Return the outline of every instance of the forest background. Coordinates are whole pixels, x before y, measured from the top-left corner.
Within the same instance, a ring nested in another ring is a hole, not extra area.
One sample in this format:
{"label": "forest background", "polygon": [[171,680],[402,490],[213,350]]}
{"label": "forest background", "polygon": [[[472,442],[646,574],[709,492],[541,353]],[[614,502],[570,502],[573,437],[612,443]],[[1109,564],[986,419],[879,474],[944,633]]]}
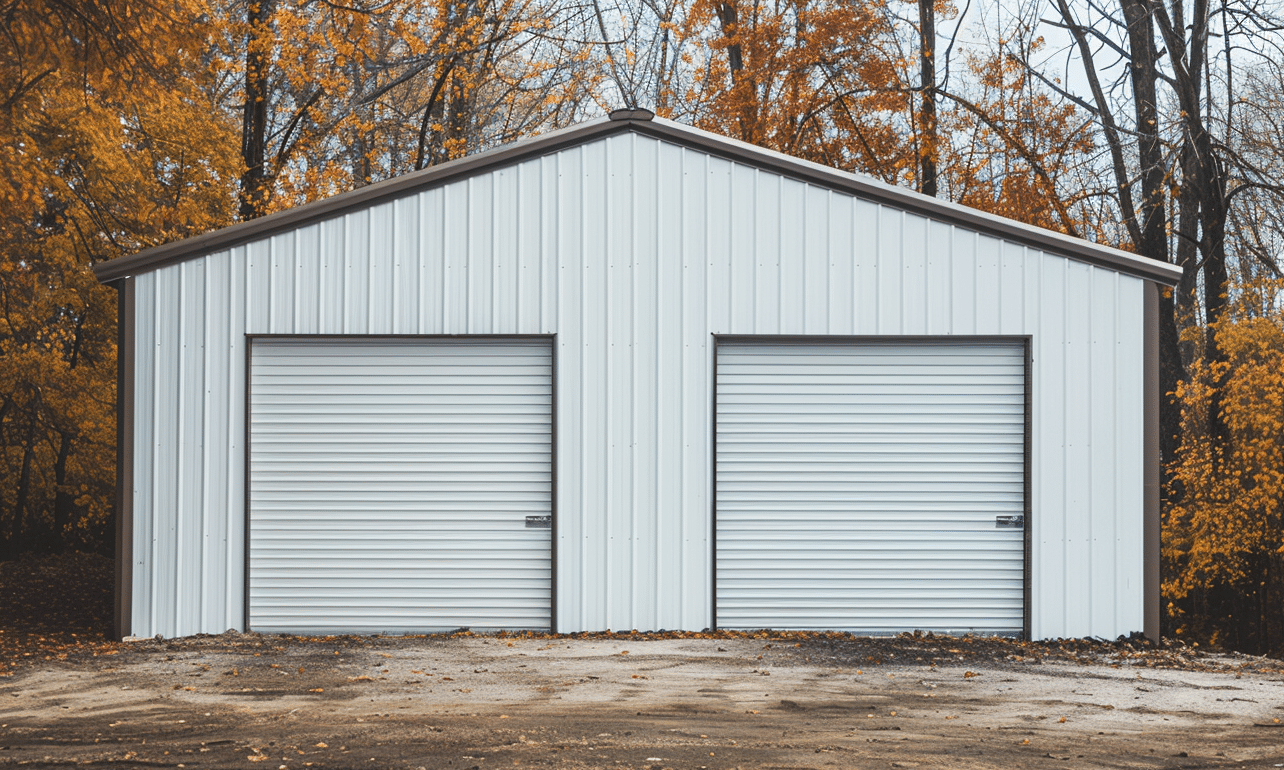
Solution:
{"label": "forest background", "polygon": [[1183,281],[1161,297],[1164,635],[1246,651],[1284,655],[1284,236],[1284,31],[1275,4],[1226,0],[1013,0],[985,7],[982,0],[819,0],[0,0],[0,553],[0,561],[30,552],[111,551],[114,488],[116,296],[89,272],[98,262],[314,200],[629,106],[848,171],[1182,266]]}

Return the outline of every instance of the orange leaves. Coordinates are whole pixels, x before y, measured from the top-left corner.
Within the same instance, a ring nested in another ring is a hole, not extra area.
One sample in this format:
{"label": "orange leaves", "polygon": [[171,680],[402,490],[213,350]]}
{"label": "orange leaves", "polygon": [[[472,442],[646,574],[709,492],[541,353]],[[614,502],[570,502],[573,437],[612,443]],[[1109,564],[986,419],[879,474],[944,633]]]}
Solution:
{"label": "orange leaves", "polygon": [[[1216,339],[1226,361],[1197,360],[1189,367],[1190,378],[1175,390],[1183,412],[1183,445],[1172,472],[1182,496],[1166,515],[1162,553],[1168,568],[1163,591],[1180,632],[1194,630],[1198,637],[1216,642],[1219,627],[1229,631],[1258,619],[1233,618],[1233,607],[1212,608],[1189,618],[1181,615],[1189,597],[1223,590],[1248,599],[1250,608],[1279,588],[1278,555],[1284,551],[1284,316],[1273,301],[1264,314],[1258,310],[1239,316],[1227,315],[1215,328]],[[1277,296],[1284,284],[1277,280],[1246,288],[1245,297],[1259,291]],[[1218,409],[1226,435],[1219,437],[1210,434],[1211,412]],[[1279,612],[1268,600],[1259,604],[1270,612]]]}

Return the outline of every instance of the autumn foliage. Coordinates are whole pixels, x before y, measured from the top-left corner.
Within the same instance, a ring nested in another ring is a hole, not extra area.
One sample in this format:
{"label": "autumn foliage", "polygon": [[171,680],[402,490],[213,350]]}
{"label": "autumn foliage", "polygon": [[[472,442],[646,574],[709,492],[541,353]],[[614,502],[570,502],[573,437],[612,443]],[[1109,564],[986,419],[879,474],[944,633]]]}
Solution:
{"label": "autumn foliage", "polygon": [[[1213,151],[1241,172],[1284,167],[1270,110],[1235,124],[1229,102],[1218,143],[1196,116],[1214,119],[1212,85],[1222,66],[1206,56],[1203,72],[1155,70],[1185,43],[1181,4],[1162,14],[1164,45],[1131,73],[1133,91],[1188,84],[1172,101],[1206,106],[1160,121],[1153,102],[1135,101],[1133,129],[1123,125],[1130,106],[1079,96],[1033,63],[1050,52],[1027,8],[965,24],[951,2],[782,0],[354,0],[345,3],[267,0],[0,0],[0,475],[0,561],[25,551],[109,550],[115,479],[116,294],[89,273],[98,262],[249,219],[573,123],[627,104],[748,142],[1022,221],[1183,264],[1187,279],[1160,303],[1165,383],[1176,382],[1182,450],[1172,457],[1177,427],[1164,432],[1169,475],[1163,551],[1169,629],[1197,639],[1257,650],[1284,651],[1284,324],[1278,288],[1244,265],[1254,261],[1279,277],[1278,170],[1220,176]],[[1122,52],[1108,24],[1080,28],[1070,4],[1058,4],[1066,29]],[[1277,102],[1284,80],[1270,69],[1252,73],[1255,103]],[[1165,399],[1163,424],[1177,426],[1177,409]],[[1141,7],[1136,0],[1120,0],[1124,15]]]}
{"label": "autumn foliage", "polygon": [[10,556],[21,550],[99,547],[105,542],[114,494],[116,293],[96,282],[88,268],[97,262],[224,225],[237,166],[226,150],[233,124],[210,109],[195,5],[127,1],[72,2],[33,0],[6,5],[0,42],[0,153],[0,407],[0,553]]}
{"label": "autumn foliage", "polygon": [[[1275,300],[1266,302],[1263,312],[1227,316],[1213,329],[1225,360],[1197,360],[1190,370],[1190,379],[1179,387],[1178,396],[1184,406],[1182,454],[1173,469],[1175,485],[1180,494],[1165,521],[1164,559],[1168,568],[1163,588],[1177,632],[1230,647],[1284,653],[1284,458],[1284,311]],[[1249,293],[1279,298],[1279,282],[1269,282]],[[1218,408],[1225,428],[1222,434],[1210,429],[1213,410]]]}

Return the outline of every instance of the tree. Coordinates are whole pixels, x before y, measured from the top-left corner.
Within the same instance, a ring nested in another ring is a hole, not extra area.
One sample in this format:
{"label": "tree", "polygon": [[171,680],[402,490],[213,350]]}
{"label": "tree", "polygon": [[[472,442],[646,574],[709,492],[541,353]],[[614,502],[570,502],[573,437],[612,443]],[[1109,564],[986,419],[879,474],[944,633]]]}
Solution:
{"label": "tree", "polygon": [[114,480],[115,295],[94,279],[88,268],[98,261],[219,226],[226,222],[237,165],[227,151],[229,125],[217,118],[200,87],[206,70],[199,57],[203,31],[196,4],[98,0],[72,3],[61,0],[12,1],[5,8],[0,46],[0,145],[6,155],[0,175],[0,445],[0,471],[9,482],[0,489],[0,552],[9,557],[21,550],[102,546],[107,537]]}
{"label": "tree", "polygon": [[[1190,368],[1190,380],[1179,385],[1177,394],[1183,404],[1185,440],[1175,474],[1185,493],[1169,514],[1163,553],[1168,572],[1163,587],[1176,632],[1235,649],[1277,655],[1284,653],[1284,488],[1284,314],[1280,304],[1282,283],[1277,278],[1246,287],[1237,308],[1223,315],[1212,328],[1221,357],[1197,359]],[[1213,436],[1208,411],[1221,408],[1222,436]]]}
{"label": "tree", "polygon": [[222,8],[223,37],[220,54],[227,68],[241,72],[242,88],[225,88],[221,95],[229,111],[241,114],[243,169],[238,217],[245,219],[467,154],[485,146],[572,121],[580,115],[593,79],[568,29],[584,19],[553,0],[435,0],[426,4],[404,0],[290,4],[263,0]]}

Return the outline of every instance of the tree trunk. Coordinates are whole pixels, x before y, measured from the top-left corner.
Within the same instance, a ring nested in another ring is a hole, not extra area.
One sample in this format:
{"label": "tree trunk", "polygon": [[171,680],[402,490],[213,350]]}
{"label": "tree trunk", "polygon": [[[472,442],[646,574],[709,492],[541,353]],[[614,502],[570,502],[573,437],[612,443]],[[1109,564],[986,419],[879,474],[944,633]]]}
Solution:
{"label": "tree trunk", "polygon": [[34,457],[37,421],[40,402],[38,390],[33,395],[26,435],[23,446],[23,457],[16,492],[14,512],[14,526],[10,546],[10,556],[15,555],[31,545],[31,535],[35,528],[28,515],[31,487],[31,468]]}
{"label": "tree trunk", "polygon": [[67,489],[66,468],[72,445],[71,437],[66,433],[60,433],[59,446],[54,468],[55,476],[55,488],[53,530],[51,534],[50,549],[60,551],[68,549],[67,533],[71,525],[75,508],[75,495]]}
{"label": "tree trunk", "polygon": [[918,0],[921,43],[920,69],[921,105],[919,116],[920,193],[935,197],[938,191],[937,172],[938,143],[937,136],[935,50],[936,36],[934,22],[934,0]]}
{"label": "tree trunk", "polygon": [[[1155,41],[1154,18],[1146,0],[1119,0],[1126,25],[1131,56],[1130,81],[1132,87],[1140,166],[1140,193],[1137,209],[1139,240],[1136,247],[1139,254],[1163,262],[1170,262],[1168,242],[1165,173],[1157,104],[1158,62],[1159,54]],[[1160,452],[1165,467],[1175,460],[1181,441],[1181,408],[1173,395],[1178,383],[1187,377],[1186,365],[1183,361],[1176,313],[1180,304],[1170,292],[1162,292],[1159,305],[1160,411]],[[1194,265],[1178,262],[1194,281]],[[1168,488],[1168,474],[1164,473],[1164,487]]]}
{"label": "tree trunk", "polygon": [[249,220],[262,215],[269,195],[271,175],[266,163],[266,138],[268,107],[269,59],[267,50],[270,34],[271,0],[251,0],[247,8],[247,22],[249,29],[246,45],[245,80],[245,100],[243,110],[242,158],[245,168],[240,180],[238,213],[241,220]]}

